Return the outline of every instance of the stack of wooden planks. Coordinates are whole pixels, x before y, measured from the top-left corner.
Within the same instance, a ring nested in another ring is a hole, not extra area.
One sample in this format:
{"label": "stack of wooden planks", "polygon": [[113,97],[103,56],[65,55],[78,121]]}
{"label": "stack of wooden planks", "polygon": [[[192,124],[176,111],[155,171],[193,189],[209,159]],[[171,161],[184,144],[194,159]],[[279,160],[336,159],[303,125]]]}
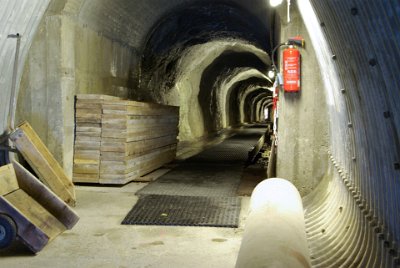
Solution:
{"label": "stack of wooden planks", "polygon": [[98,183],[100,176],[100,159],[101,137],[102,105],[104,100],[117,100],[120,98],[102,95],[82,94],[77,96],[75,114],[75,135],[74,154],[73,177],[73,181],[75,182]]}
{"label": "stack of wooden planks", "polygon": [[114,97],[102,95],[78,95],[76,105],[76,132],[74,166],[74,182],[85,182],[107,184],[122,184],[132,181],[140,181],[141,176],[154,170],[175,159],[179,117],[179,107],[124,100]]}

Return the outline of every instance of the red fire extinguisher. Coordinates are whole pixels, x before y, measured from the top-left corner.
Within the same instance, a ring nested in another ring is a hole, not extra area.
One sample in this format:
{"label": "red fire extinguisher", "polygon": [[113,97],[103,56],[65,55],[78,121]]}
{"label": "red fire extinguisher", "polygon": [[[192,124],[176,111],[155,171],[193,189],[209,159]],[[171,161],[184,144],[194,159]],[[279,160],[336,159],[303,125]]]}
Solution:
{"label": "red fire extinguisher", "polygon": [[283,51],[283,78],[284,82],[283,87],[286,92],[298,92],[300,89],[301,71],[301,55],[298,49],[291,45]]}

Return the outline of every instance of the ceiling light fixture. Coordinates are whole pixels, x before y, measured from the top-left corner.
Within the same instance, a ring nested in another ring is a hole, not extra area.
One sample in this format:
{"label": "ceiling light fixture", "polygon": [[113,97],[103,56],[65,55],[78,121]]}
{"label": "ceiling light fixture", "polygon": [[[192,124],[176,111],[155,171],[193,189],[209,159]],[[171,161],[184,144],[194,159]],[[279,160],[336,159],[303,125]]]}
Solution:
{"label": "ceiling light fixture", "polygon": [[275,69],[274,68],[270,68],[272,69],[268,70],[267,74],[268,78],[270,78],[272,80],[275,78],[276,74]]}
{"label": "ceiling light fixture", "polygon": [[[269,0],[270,6],[272,7],[276,7],[280,5],[281,3],[282,5],[283,0]],[[287,2],[287,21],[289,24],[291,20],[290,17],[290,10],[291,0],[286,0]]]}

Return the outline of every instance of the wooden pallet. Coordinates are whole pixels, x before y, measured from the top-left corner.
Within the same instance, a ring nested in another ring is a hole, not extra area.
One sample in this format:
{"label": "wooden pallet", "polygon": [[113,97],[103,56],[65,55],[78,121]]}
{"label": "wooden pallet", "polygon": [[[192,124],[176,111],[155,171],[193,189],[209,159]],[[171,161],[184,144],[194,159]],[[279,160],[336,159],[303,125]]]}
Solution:
{"label": "wooden pallet", "polygon": [[20,124],[14,132],[10,134],[10,138],[18,150],[23,156],[38,176],[41,181],[46,185],[65,202],[73,206],[75,205],[76,199],[74,187],[73,183],[66,175],[63,169],[55,159],[28,122]]}

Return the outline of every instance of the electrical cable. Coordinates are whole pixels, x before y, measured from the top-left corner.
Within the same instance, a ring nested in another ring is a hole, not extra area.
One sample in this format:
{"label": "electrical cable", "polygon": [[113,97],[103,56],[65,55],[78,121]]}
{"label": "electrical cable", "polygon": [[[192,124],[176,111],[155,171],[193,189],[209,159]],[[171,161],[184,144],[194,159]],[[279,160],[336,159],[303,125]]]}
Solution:
{"label": "electrical cable", "polygon": [[272,52],[272,62],[273,68],[274,68],[276,72],[278,72],[278,68],[276,67],[275,60],[275,56],[276,50],[280,48],[281,46],[288,45],[288,44],[286,41],[285,43],[281,43],[274,48]]}

